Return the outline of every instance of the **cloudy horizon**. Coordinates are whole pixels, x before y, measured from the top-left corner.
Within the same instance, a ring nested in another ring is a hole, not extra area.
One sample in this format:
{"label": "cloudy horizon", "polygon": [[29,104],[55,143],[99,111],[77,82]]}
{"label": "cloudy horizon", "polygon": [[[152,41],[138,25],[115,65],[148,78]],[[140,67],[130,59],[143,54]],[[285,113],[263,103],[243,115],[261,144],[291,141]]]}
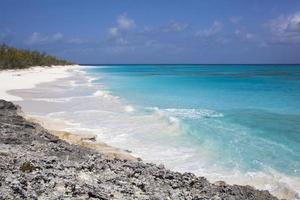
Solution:
{"label": "cloudy horizon", "polygon": [[25,2],[12,0],[1,0],[0,42],[21,48],[43,51],[67,59],[80,63],[125,63],[205,63],[209,64],[222,63],[245,63],[249,64],[256,63],[300,63],[300,2],[295,0],[282,1],[278,0],[258,3],[258,0],[248,2],[233,0],[227,2],[213,1],[153,1],[149,2],[143,1],[89,1],[89,3],[72,2],[67,0],[61,1],[44,1],[30,0]]}

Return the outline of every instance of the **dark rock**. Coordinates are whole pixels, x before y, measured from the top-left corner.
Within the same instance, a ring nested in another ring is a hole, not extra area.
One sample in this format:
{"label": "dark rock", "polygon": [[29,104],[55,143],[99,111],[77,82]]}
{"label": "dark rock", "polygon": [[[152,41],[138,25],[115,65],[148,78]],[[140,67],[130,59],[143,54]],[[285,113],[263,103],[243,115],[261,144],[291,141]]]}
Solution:
{"label": "dark rock", "polygon": [[137,161],[114,159],[108,159],[100,153],[90,149],[70,144],[55,137],[39,125],[28,121],[18,114],[19,107],[9,102],[0,99],[0,200],[5,199],[101,199],[105,200],[112,199],[181,199],[194,200],[199,199],[206,200],[210,199],[251,200],[276,200],[268,191],[260,191],[248,186],[229,185],[222,181],[212,184],[202,177],[198,177],[191,173],[180,173],[167,170],[163,165],[145,164],[141,160]]}
{"label": "dark rock", "polygon": [[80,139],[82,140],[85,141],[83,140],[92,141],[96,141],[96,136],[93,136],[89,137],[85,137]]}
{"label": "dark rock", "polygon": [[11,102],[8,102],[4,100],[0,100],[0,110],[4,111],[7,110],[17,110],[18,107]]}
{"label": "dark rock", "polygon": [[23,172],[32,172],[35,168],[33,164],[31,162],[27,161],[25,162],[20,166],[20,170]]}

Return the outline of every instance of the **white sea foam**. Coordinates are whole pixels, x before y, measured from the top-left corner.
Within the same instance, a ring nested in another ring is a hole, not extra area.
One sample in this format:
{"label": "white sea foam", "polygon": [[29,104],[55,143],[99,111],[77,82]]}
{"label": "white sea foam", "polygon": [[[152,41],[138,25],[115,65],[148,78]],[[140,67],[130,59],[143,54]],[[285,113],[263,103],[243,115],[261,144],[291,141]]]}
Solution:
{"label": "white sea foam", "polygon": [[[63,130],[79,133],[91,133],[97,135],[97,140],[105,142],[119,148],[132,150],[136,156],[142,157],[146,161],[165,164],[169,168],[183,172],[187,171],[196,173],[198,175],[207,177],[211,181],[224,180],[231,184],[251,185],[261,189],[268,189],[271,193],[276,195],[281,198],[295,199],[295,192],[300,192],[300,183],[299,179],[282,174],[272,169],[266,169],[262,171],[254,172],[243,172],[238,168],[225,170],[216,159],[215,151],[213,151],[215,144],[210,141],[203,141],[200,146],[196,146],[190,141],[185,139],[182,127],[182,121],[186,119],[197,119],[216,118],[223,117],[223,114],[212,110],[202,109],[185,109],[170,108],[164,109],[155,107],[147,109],[151,112],[139,112],[138,106],[130,105],[122,103],[122,99],[113,95],[106,89],[95,87],[92,92],[85,96],[78,96],[76,87],[90,87],[92,83],[91,79],[84,78],[77,80],[80,84],[69,85],[74,93],[66,93],[66,96],[57,98],[40,98],[32,99],[42,101],[34,103],[43,105],[43,101],[50,103],[59,103],[57,112],[53,113],[47,113],[47,117],[64,120],[68,126]],[[232,130],[228,133],[235,132],[235,127],[223,127],[223,124],[214,123],[213,126],[220,126],[220,130],[225,129]],[[243,136],[243,132],[240,132],[241,136]]]}
{"label": "white sea foam", "polygon": [[156,107],[149,107],[146,109],[151,110],[152,110],[160,114],[165,115],[176,117],[183,119],[195,119],[208,118],[219,117],[223,117],[223,114],[212,110],[204,109],[193,109],[169,108],[163,109]]}
{"label": "white sea foam", "polygon": [[206,118],[217,117],[223,117],[223,114],[212,110],[202,109],[180,109],[170,108],[168,109],[164,109],[164,111],[173,116],[176,116],[181,118],[194,119]]}
{"label": "white sea foam", "polygon": [[250,185],[254,186],[259,189],[264,190],[268,190],[274,195],[275,195],[280,199],[299,199],[298,195],[300,191],[300,182],[299,178],[291,177],[281,174],[273,169],[269,168],[263,171],[253,172],[248,172],[244,173],[238,170],[226,171],[215,173],[215,174],[207,172],[207,169],[202,170],[202,174],[208,178],[212,182],[219,180],[223,180],[230,184]]}
{"label": "white sea foam", "polygon": [[74,97],[65,97],[63,98],[34,98],[33,100],[39,101],[52,102],[59,103],[63,103],[71,101]]}
{"label": "white sea foam", "polygon": [[86,66],[81,66],[83,70],[84,69],[95,69],[109,67],[107,66],[102,65],[100,66],[90,66],[84,65]]}
{"label": "white sea foam", "polygon": [[93,81],[100,79],[98,78],[97,78],[89,76],[88,78],[87,76],[88,80],[87,79],[88,84],[86,84],[90,87],[94,86],[93,85]]}
{"label": "white sea foam", "polygon": [[96,80],[99,80],[99,78],[93,77],[88,77],[88,82],[91,83]]}
{"label": "white sea foam", "polygon": [[130,113],[134,111],[135,110],[133,106],[129,105],[126,105],[128,106],[124,106],[126,107],[124,108],[126,112]]}
{"label": "white sea foam", "polygon": [[95,97],[102,97],[100,98],[112,99],[110,100],[115,99],[115,100],[118,99],[120,98],[118,96],[114,96],[109,93],[108,91],[104,90],[99,90],[93,93],[94,98]]}
{"label": "white sea foam", "polygon": [[108,92],[99,90],[95,92],[94,91],[93,96],[104,97],[108,95]]}

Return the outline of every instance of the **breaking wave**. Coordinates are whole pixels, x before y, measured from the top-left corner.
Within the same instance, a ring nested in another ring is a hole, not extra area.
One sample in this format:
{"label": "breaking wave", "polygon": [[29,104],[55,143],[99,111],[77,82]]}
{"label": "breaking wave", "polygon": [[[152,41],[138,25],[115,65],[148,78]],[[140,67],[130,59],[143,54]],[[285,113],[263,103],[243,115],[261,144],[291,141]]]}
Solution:
{"label": "breaking wave", "polygon": [[[142,108],[136,105],[131,105],[118,96],[113,95],[108,89],[101,87],[97,87],[92,83],[99,78],[89,76],[85,73],[85,78],[80,79],[73,77],[75,79],[70,86],[74,92],[66,92],[67,96],[48,98],[33,97],[31,101],[41,101],[41,105],[45,102],[56,105],[57,109],[56,113],[46,113],[47,117],[60,119],[66,122],[67,126],[64,130],[78,133],[87,132],[97,135],[97,140],[102,141],[122,149],[129,149],[133,151],[135,155],[141,157],[146,161],[165,164],[169,168],[183,172],[189,171],[205,177],[212,181],[223,180],[231,184],[236,184],[251,185],[261,189],[268,190],[273,194],[281,198],[294,199],[298,199],[297,194],[300,190],[300,182],[298,178],[288,176],[266,167],[263,171],[248,171],[244,172],[238,168],[234,169],[224,169],[221,164],[217,161],[215,153],[212,149],[216,146],[212,141],[206,141],[197,146],[186,137],[187,130],[185,122],[190,120],[195,121],[210,119],[222,119],[227,115],[220,112],[213,110],[198,108],[170,108],[152,107]],[[91,90],[87,95],[78,95],[76,92],[76,87],[82,87]],[[235,127],[223,127],[224,124],[219,124],[215,123],[211,126],[222,126],[222,128],[237,128]],[[45,111],[40,111],[42,116]],[[65,88],[66,91],[71,88]],[[89,68],[96,68],[92,66]]]}

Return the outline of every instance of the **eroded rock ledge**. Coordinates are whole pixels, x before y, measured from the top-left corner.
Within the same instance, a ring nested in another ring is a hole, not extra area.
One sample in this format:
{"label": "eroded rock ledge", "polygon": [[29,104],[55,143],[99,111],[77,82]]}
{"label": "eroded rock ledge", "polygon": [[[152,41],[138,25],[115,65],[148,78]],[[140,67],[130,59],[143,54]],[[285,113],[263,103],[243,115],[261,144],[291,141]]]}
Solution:
{"label": "eroded rock ledge", "polygon": [[179,173],[168,170],[163,167],[152,164],[147,164],[140,161],[133,161],[118,159],[108,159],[102,154],[94,150],[79,146],[70,144],[49,133],[49,132],[38,124],[26,120],[18,114],[18,107],[9,102],[0,99],[0,199],[6,200],[11,199],[154,199],[254,199],[269,200],[278,198],[273,197],[268,191],[260,191],[248,186],[228,185],[223,182],[216,184],[209,183],[204,177],[198,177],[190,173]]}

